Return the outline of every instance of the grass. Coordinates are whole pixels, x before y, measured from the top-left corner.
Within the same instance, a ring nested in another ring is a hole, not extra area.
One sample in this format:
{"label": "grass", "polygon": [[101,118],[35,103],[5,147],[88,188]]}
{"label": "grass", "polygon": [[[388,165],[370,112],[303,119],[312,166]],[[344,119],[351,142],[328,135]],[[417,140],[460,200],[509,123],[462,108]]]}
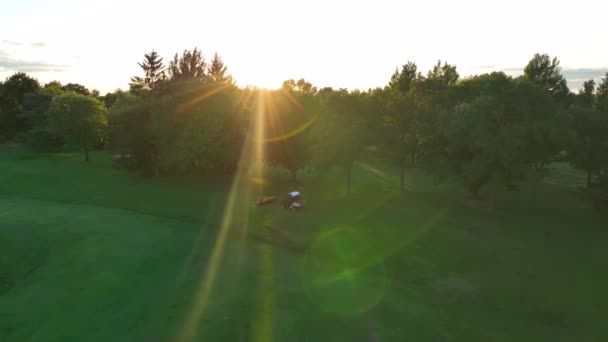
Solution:
{"label": "grass", "polygon": [[[576,195],[576,187],[584,182],[584,176],[560,163],[544,184],[525,186],[518,192],[488,191],[494,206],[480,209],[466,203],[466,194],[455,184],[436,185],[421,174],[409,173],[409,193],[398,194],[398,176],[389,169],[361,163],[354,172],[354,196],[344,198],[342,180],[335,173],[322,176],[302,175],[302,192],[308,197],[309,208],[297,214],[274,206],[254,208],[254,194],[241,187],[211,293],[200,317],[191,314],[204,288],[209,260],[216,248],[230,183],[207,184],[161,179],[146,179],[111,169],[107,153],[99,152],[92,155],[93,162],[85,166],[79,154],[66,153],[37,155],[18,147],[0,147],[0,341],[166,341],[184,335],[191,320],[196,341],[220,341],[603,341],[608,340],[605,309],[608,305],[606,263],[607,219]],[[278,170],[265,179],[265,193],[282,195],[290,188]]]}

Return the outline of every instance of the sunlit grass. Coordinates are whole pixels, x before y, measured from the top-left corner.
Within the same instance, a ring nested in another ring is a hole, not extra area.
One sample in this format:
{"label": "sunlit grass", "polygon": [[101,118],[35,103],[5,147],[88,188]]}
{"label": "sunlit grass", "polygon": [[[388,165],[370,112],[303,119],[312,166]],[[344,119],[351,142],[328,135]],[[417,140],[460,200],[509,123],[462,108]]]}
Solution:
{"label": "sunlit grass", "polygon": [[175,341],[190,341],[194,339],[196,335],[198,327],[202,318],[212,290],[224,250],[224,246],[233,220],[233,212],[236,203],[241,176],[239,171],[233,182],[217,239],[213,247],[213,251],[209,259],[204,275],[201,279],[201,284],[198,291],[193,299],[193,303],[192,308],[186,319],[183,327]]}
{"label": "sunlit grass", "polygon": [[[241,236],[246,237],[248,228],[249,207],[248,203],[242,203],[243,199],[247,200],[250,196],[248,195],[251,190],[252,183],[247,180],[248,165],[254,165],[254,179],[263,179],[262,170],[262,163],[264,156],[264,149],[262,137],[264,136],[264,104],[265,98],[264,93],[260,92],[257,101],[257,108],[255,120],[253,120],[253,130],[255,138],[249,137],[243,147],[239,160],[237,172],[233,179],[217,239],[215,244],[199,289],[193,301],[192,309],[185,321],[182,331],[177,337],[176,341],[189,341],[196,337],[197,331],[204,314],[215,280],[224,250],[224,245],[237,215],[241,218],[240,222]],[[245,208],[239,212],[237,207]]]}
{"label": "sunlit grass", "polygon": [[271,246],[266,245],[259,248],[260,257],[259,261],[260,265],[260,272],[257,297],[257,302],[254,319],[253,340],[257,342],[269,342],[273,341],[273,325],[276,314],[275,310],[274,297],[275,290],[274,285],[274,278],[273,254]]}
{"label": "sunlit grass", "polygon": [[[0,246],[11,246],[0,257],[14,267],[10,277],[20,277],[0,298],[0,341],[73,340],[100,341],[167,341],[186,335],[184,328],[190,319],[192,341],[295,340],[324,341],[372,339],[371,334],[383,341],[473,340],[605,340],[608,336],[601,311],[608,303],[604,289],[608,284],[604,271],[606,220],[572,192],[570,173],[564,187],[559,176],[532,189],[495,194],[501,205],[490,209],[468,207],[462,200],[467,194],[455,186],[435,185],[432,180],[410,172],[405,176],[417,192],[402,194],[384,190],[389,184],[368,170],[356,166],[353,178],[358,187],[356,195],[345,199],[341,172],[331,173],[324,178],[303,174],[302,181],[310,206],[296,213],[273,206],[254,208],[256,184],[254,170],[241,174],[240,184],[249,183],[230,199],[231,184],[194,184],[183,181],[143,179],[111,169],[104,152],[95,152],[92,164],[84,168],[79,153],[56,155],[30,155],[26,152],[0,153]],[[290,188],[287,174],[261,172],[268,191],[281,194]],[[366,162],[383,173],[398,187],[398,170]],[[270,234],[271,240],[250,239],[261,230]],[[330,234],[340,227],[356,234]],[[530,201],[531,192],[537,191],[541,202]],[[232,223],[222,236],[226,215]],[[298,249],[288,248],[292,238],[298,240]]]}

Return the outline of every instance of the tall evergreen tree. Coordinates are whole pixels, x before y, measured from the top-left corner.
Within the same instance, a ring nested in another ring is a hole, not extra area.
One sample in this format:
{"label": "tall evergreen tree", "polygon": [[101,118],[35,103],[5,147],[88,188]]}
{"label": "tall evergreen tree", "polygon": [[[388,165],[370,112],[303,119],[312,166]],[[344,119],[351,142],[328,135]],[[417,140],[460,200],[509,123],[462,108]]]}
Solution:
{"label": "tall evergreen tree", "polygon": [[131,78],[130,89],[131,92],[137,94],[146,91],[157,89],[166,79],[165,71],[165,67],[163,63],[163,57],[162,59],[154,49],[149,53],[144,54],[144,61],[138,64],[144,72],[144,77],[135,76]]}
{"label": "tall evergreen tree", "polygon": [[220,57],[216,51],[208,69],[208,73],[209,79],[213,82],[221,84],[234,84],[234,82],[231,75],[227,74],[227,68]]}

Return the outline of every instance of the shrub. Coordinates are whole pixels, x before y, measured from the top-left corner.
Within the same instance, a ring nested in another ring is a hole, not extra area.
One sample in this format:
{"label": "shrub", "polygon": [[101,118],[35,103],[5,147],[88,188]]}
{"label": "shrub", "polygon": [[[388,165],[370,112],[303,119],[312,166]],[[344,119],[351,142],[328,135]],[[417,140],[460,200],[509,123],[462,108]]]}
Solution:
{"label": "shrub", "polygon": [[62,137],[57,136],[45,129],[38,129],[28,132],[25,136],[25,142],[33,149],[40,152],[55,152],[59,151],[64,144],[64,141]]}

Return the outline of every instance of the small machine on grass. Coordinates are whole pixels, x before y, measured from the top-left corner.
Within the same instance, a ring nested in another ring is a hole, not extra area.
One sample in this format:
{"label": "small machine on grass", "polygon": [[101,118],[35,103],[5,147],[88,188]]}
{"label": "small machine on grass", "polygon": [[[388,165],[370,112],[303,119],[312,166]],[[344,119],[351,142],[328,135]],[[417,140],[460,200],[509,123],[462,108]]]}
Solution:
{"label": "small machine on grass", "polygon": [[281,206],[284,208],[295,210],[304,208],[305,204],[305,200],[302,197],[301,193],[298,191],[293,191],[287,194],[289,195],[281,202]]}

